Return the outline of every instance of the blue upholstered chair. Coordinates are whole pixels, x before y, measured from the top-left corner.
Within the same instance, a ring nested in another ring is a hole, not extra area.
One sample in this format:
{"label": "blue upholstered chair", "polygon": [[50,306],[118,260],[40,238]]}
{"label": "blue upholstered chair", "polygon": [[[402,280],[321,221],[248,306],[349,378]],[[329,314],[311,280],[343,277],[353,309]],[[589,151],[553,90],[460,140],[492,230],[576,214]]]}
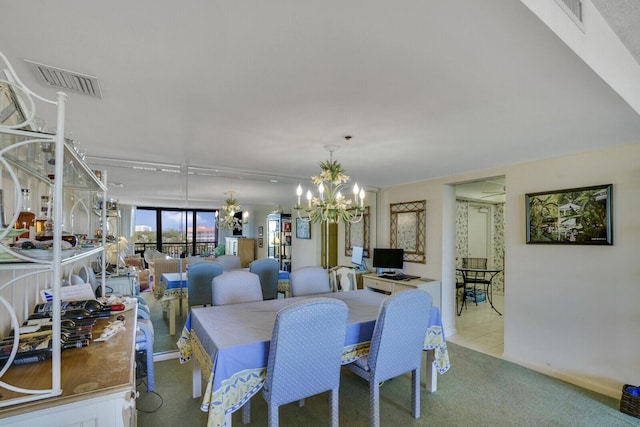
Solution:
{"label": "blue upholstered chair", "polygon": [[[78,272],[78,276],[86,283],[90,284],[92,289],[97,297],[103,296],[102,293],[102,282],[98,280],[94,271],[90,266],[85,265],[80,268]],[[111,293],[113,292],[113,289],[105,284],[105,291]],[[108,275],[105,277],[108,279]]]}
{"label": "blue upholstered chair", "polygon": [[213,278],[223,274],[223,266],[217,262],[202,262],[190,266],[188,270],[187,282],[188,294],[188,303],[189,307],[204,305],[213,305],[212,286]]}
{"label": "blue upholstered chair", "polygon": [[147,379],[147,391],[154,392],[155,383],[153,353],[154,337],[154,331],[149,312],[147,308],[139,305],[138,314],[135,347],[136,351],[145,351]]}
{"label": "blue upholstered chair", "polygon": [[330,284],[329,276],[326,270],[321,267],[309,266],[297,269],[291,273],[290,278],[291,295],[294,297],[298,296],[324,293],[328,293],[332,291]]}
{"label": "blue upholstered chair", "polygon": [[412,374],[412,389],[411,393],[412,405],[412,415],[415,419],[420,417],[420,368],[424,342],[428,325],[432,301],[431,295],[425,291],[416,289],[404,291],[386,298],[381,306],[372,336],[369,354],[346,366],[349,369],[369,382],[370,396],[370,426],[378,427],[380,423],[379,402],[379,384],[385,381],[408,372]]}
{"label": "blue upholstered chair", "polygon": [[263,300],[259,277],[254,273],[248,271],[238,270],[226,272],[213,278],[212,291],[212,297],[213,305],[221,305],[234,304],[246,302],[260,301]]}
{"label": "blue upholstered chair", "polygon": [[260,280],[261,287],[264,300],[276,299],[278,292],[278,284],[280,264],[277,260],[270,258],[257,260],[250,263],[249,267],[249,271],[258,275]]}
{"label": "blue upholstered chair", "polygon": [[[268,405],[268,426],[273,427],[278,426],[279,406],[296,401],[302,406],[305,398],[330,390],[331,426],[338,427],[338,393],[340,378],[341,358],[345,341],[348,307],[344,302],[329,298],[311,298],[289,305],[278,312],[270,344],[266,378],[262,394]],[[243,406],[243,422],[250,422],[250,401]]]}
{"label": "blue upholstered chair", "polygon": [[235,255],[220,255],[222,256],[216,257],[216,261],[223,265],[225,273],[232,270],[237,270],[241,269],[241,260],[239,256]]}

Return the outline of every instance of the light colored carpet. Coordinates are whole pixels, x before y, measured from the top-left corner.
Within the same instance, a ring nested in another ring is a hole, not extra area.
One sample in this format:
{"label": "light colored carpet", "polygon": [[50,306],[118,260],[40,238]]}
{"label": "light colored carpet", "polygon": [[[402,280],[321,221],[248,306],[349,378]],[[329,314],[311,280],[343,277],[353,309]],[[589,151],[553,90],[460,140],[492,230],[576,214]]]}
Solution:
{"label": "light colored carpet", "polygon": [[[600,395],[551,378],[511,363],[450,343],[449,348],[452,367],[449,372],[439,376],[439,390],[434,394],[421,390],[421,419],[412,419],[410,412],[410,376],[406,375],[384,383],[381,387],[381,426],[428,426],[432,427],[461,426],[581,426],[640,426],[640,420],[619,412],[619,400]],[[156,394],[146,393],[144,384],[140,384],[138,426],[142,427],[171,426],[206,426],[207,414],[200,411],[200,399],[191,399],[191,362],[181,365],[176,359],[156,363]],[[340,424],[344,426],[367,426],[369,418],[368,384],[343,368],[340,392]],[[328,393],[307,399],[304,407],[300,408],[295,403],[280,407],[280,426],[328,426]],[[259,393],[252,400],[252,426],[267,426],[266,405]],[[240,410],[233,414],[233,424],[242,426]]]}

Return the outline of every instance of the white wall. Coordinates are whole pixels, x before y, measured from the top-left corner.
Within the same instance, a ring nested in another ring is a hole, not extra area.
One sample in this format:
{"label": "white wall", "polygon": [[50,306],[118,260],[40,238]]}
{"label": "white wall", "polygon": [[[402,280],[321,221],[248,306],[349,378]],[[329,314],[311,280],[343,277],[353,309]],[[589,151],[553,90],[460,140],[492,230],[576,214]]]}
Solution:
{"label": "white wall", "polygon": [[[427,199],[426,264],[405,263],[405,272],[443,280],[443,319],[446,334],[455,333],[454,265],[451,253],[455,231],[450,218],[443,218],[443,212],[455,215],[454,199],[450,185],[463,181],[505,174],[507,183],[505,243],[505,345],[504,358],[604,394],[619,398],[622,384],[640,384],[640,341],[637,336],[640,325],[640,219],[640,144],[511,166],[384,189],[380,193],[378,228],[378,245],[389,244],[389,203]],[[613,183],[613,246],[526,245],[525,240],[525,193]]]}

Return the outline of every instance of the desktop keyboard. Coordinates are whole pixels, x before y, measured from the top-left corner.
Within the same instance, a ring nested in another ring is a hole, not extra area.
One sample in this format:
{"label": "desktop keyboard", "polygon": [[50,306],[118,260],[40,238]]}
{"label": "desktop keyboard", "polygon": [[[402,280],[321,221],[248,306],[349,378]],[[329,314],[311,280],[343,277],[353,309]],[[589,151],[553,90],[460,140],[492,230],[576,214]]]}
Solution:
{"label": "desktop keyboard", "polygon": [[382,273],[384,274],[379,275],[379,277],[400,281],[408,281],[413,279],[417,279],[420,277],[418,276],[406,275],[402,273],[388,274]]}

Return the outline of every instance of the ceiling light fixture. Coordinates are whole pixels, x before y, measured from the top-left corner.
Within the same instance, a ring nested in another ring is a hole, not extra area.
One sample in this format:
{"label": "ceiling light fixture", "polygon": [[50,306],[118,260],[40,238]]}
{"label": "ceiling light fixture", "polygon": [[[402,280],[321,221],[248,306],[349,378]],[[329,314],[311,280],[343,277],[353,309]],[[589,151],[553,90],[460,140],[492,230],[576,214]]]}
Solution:
{"label": "ceiling light fixture", "polygon": [[[306,208],[301,205],[301,196],[303,192],[301,185],[297,186],[297,203],[294,208],[301,219],[315,223],[322,221],[333,223],[343,222],[356,223],[362,219],[364,211],[364,202],[365,194],[364,189],[359,187],[356,181],[353,188],[354,200],[344,196],[341,191],[350,179],[339,162],[333,160],[333,154],[340,146],[330,145],[325,147],[331,153],[328,161],[320,163],[321,173],[311,178],[313,183],[318,189],[318,196],[314,197],[309,189],[306,194],[307,202]],[[346,136],[344,140],[349,141],[352,136]]]}
{"label": "ceiling light fixture", "polygon": [[228,196],[225,201],[226,205],[223,205],[217,219],[217,227],[220,229],[241,230],[243,224],[248,224],[249,213],[248,211],[244,211],[241,222],[235,215],[236,213],[241,211],[242,208],[234,197],[235,191],[230,190],[224,193]]}

